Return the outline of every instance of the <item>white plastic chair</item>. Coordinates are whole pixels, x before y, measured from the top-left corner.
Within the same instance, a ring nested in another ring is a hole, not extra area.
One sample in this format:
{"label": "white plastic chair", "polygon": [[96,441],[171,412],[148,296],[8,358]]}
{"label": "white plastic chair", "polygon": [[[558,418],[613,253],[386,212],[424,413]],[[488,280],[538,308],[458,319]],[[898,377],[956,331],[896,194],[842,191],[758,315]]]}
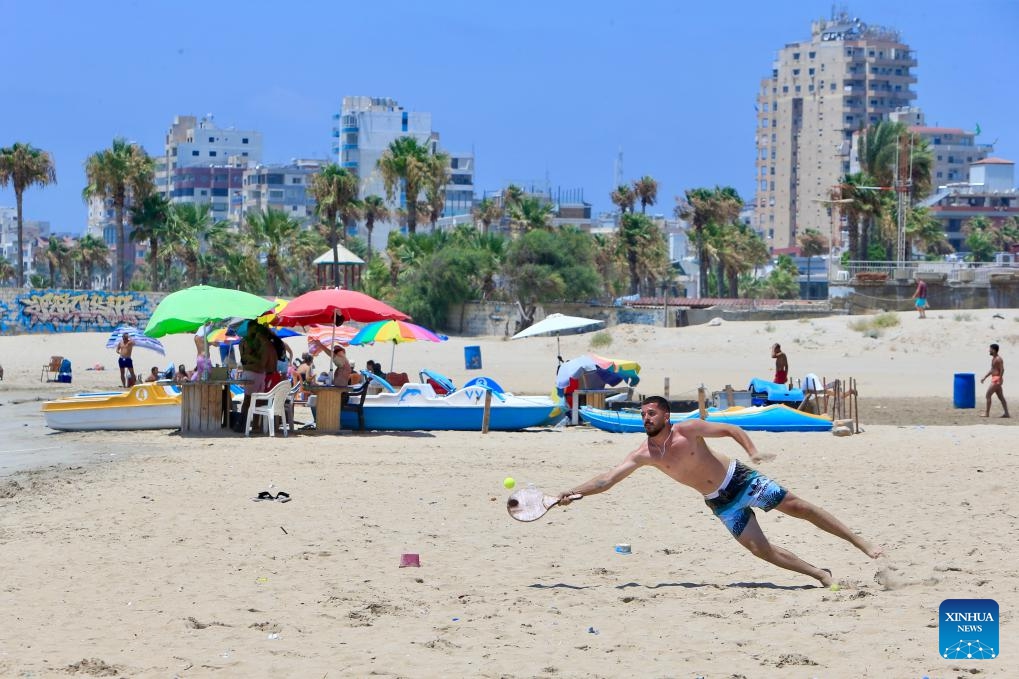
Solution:
{"label": "white plastic chair", "polygon": [[275,437],[275,417],[281,417],[284,423],[284,437],[288,436],[289,430],[293,425],[293,409],[291,393],[291,385],[286,381],[282,381],[274,387],[271,391],[252,394],[245,427],[245,436],[250,436],[252,418],[256,415],[262,415],[262,430],[271,436]]}

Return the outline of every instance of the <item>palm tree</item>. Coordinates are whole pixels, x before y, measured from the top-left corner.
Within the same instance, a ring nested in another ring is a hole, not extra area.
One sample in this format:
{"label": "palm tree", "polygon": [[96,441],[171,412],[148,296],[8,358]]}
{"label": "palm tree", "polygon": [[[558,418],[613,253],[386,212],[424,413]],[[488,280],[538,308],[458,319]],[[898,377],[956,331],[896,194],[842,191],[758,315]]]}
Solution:
{"label": "palm tree", "polygon": [[49,270],[51,287],[57,287],[57,273],[64,270],[66,261],[70,259],[70,250],[61,238],[54,236],[49,239],[45,251],[45,257]]}
{"label": "palm tree", "polygon": [[509,211],[510,228],[518,235],[537,229],[549,229],[551,225],[551,220],[553,213],[553,207],[547,202],[535,196],[526,196],[511,205]]}
{"label": "palm tree", "polygon": [[631,186],[623,184],[619,186],[611,192],[610,197],[611,201],[620,208],[621,215],[628,212],[632,212],[637,198],[637,195]]}
{"label": "palm tree", "polygon": [[502,202],[502,207],[505,212],[509,212],[512,207],[519,204],[525,195],[523,189],[519,186],[515,184],[509,184],[503,193]]}
{"label": "palm tree", "polygon": [[81,263],[85,271],[86,281],[85,289],[92,289],[94,282],[94,272],[96,268],[103,272],[109,265],[109,248],[102,239],[90,234],[85,234],[78,242],[74,255]]}
{"label": "palm tree", "polygon": [[23,195],[25,190],[32,185],[44,186],[56,182],[55,166],[49,153],[24,143],[16,142],[10,147],[0,148],[0,186],[12,185],[15,194],[17,222],[17,285],[22,288],[24,284],[23,204]]}
{"label": "palm tree", "polygon": [[816,229],[807,228],[803,232],[799,234],[797,239],[801,250],[801,255],[807,257],[807,283],[809,291],[811,280],[811,265],[812,257],[821,255],[828,251],[828,239]]}
{"label": "palm tree", "polygon": [[154,180],[154,162],[141,147],[122,138],[115,138],[110,148],[92,154],[86,161],[85,170],[88,184],[82,194],[84,199],[112,200],[114,209],[117,235],[117,256],[118,262],[114,284],[116,289],[125,290],[127,286],[128,259],[125,226],[125,211],[130,200],[140,201],[152,192]]}
{"label": "palm tree", "polygon": [[294,240],[300,229],[300,224],[280,210],[269,209],[266,213],[258,212],[247,216],[247,226],[250,231],[251,239],[256,251],[264,253],[266,258],[265,268],[269,295],[274,296],[278,294],[278,280],[286,276],[286,268],[284,262],[288,247]]}
{"label": "palm tree", "polygon": [[438,218],[440,218],[445,208],[446,187],[450,179],[449,158],[447,154],[437,153],[429,158],[428,167],[428,172],[425,179],[425,202],[428,208],[429,215],[432,231],[435,231]]}
{"label": "palm tree", "polygon": [[[311,192],[316,201],[318,213],[324,219],[327,230],[327,239],[332,250],[334,263],[338,261],[338,243],[337,216],[345,214],[349,216],[350,204],[358,199],[359,184],[357,175],[335,164],[329,164],[313,177],[311,183]],[[339,266],[333,266],[333,283],[335,287],[340,287]],[[342,233],[346,242],[346,227]]]}
{"label": "palm tree", "polygon": [[664,241],[661,231],[645,215],[623,214],[618,233],[618,245],[620,253],[625,259],[628,266],[630,278],[630,294],[640,294],[640,280],[641,282],[639,261],[644,254],[653,249],[654,243],[660,238]]}
{"label": "palm tree", "polygon": [[5,284],[15,277],[18,273],[16,269],[6,258],[7,257],[0,256],[0,284]]}
{"label": "palm tree", "polygon": [[185,279],[188,285],[203,283],[205,277],[201,266],[206,245],[217,233],[226,229],[226,223],[213,217],[209,204],[181,203],[171,205],[168,223],[173,252],[183,265],[186,272]]}
{"label": "palm tree", "polygon": [[170,205],[162,195],[157,193],[151,193],[133,205],[130,210],[132,227],[131,240],[135,242],[148,241],[148,261],[150,270],[152,291],[160,290],[159,262],[159,242],[168,240],[170,233],[169,225]]}
{"label": "palm tree", "polygon": [[391,213],[384,200],[381,196],[375,195],[369,195],[364,198],[363,203],[363,212],[367,234],[367,245],[368,247],[367,258],[370,263],[372,256],[372,235],[374,226],[376,221],[380,221],[384,222],[390,219]]}
{"label": "palm tree", "polygon": [[646,206],[655,204],[657,199],[658,187],[658,182],[649,176],[646,175],[640,179],[633,182],[633,187],[637,200],[640,201],[642,213],[646,213]]}
{"label": "palm tree", "polygon": [[482,234],[487,235],[492,224],[501,220],[503,214],[503,210],[497,202],[486,197],[479,202],[475,207],[473,211],[473,217],[476,221],[480,221],[482,225]]}
{"label": "palm tree", "polygon": [[919,206],[912,209],[907,218],[906,231],[911,247],[915,245],[927,255],[943,255],[953,253],[954,249],[946,237],[943,224],[930,214],[929,208]]}
{"label": "palm tree", "polygon": [[687,190],[685,194],[685,201],[677,200],[675,211],[676,216],[689,222],[694,227],[694,240],[698,253],[700,294],[705,296],[708,286],[708,272],[709,258],[706,249],[708,243],[706,229],[710,226],[720,226],[729,224],[736,220],[744,203],[733,187],[717,187],[713,189],[699,188]]}
{"label": "palm tree", "polygon": [[[387,197],[391,202],[396,198],[398,189],[402,188],[404,201],[408,207],[417,202],[420,191],[426,185],[430,165],[429,158],[430,154],[427,146],[420,143],[414,137],[404,136],[393,141],[379,159],[377,164],[384,183]],[[410,234],[415,234],[418,216],[416,210],[408,209],[407,216],[407,227]]]}

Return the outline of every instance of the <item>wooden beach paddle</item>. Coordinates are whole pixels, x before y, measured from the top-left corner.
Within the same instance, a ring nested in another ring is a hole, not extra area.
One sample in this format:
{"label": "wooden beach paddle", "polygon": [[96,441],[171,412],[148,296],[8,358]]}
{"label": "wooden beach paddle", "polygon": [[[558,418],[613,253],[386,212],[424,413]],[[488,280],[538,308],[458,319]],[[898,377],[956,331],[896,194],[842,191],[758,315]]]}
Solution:
{"label": "wooden beach paddle", "polygon": [[[518,521],[527,522],[535,521],[545,515],[549,509],[559,504],[560,501],[558,497],[546,495],[538,488],[531,486],[512,493],[507,501],[507,510],[511,517]],[[569,497],[571,501],[582,499],[583,495],[575,494]]]}

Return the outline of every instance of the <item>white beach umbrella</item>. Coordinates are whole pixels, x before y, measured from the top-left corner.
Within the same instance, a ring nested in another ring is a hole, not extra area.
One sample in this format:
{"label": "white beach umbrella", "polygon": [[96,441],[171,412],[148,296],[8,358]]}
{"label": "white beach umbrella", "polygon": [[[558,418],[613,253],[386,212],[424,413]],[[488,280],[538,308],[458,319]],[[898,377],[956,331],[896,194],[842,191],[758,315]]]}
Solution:
{"label": "white beach umbrella", "polygon": [[553,313],[542,320],[515,334],[511,339],[517,339],[531,336],[554,333],[557,340],[557,356],[562,362],[559,337],[562,332],[568,330],[574,330],[605,323],[603,320],[598,320],[566,315],[559,313]]}

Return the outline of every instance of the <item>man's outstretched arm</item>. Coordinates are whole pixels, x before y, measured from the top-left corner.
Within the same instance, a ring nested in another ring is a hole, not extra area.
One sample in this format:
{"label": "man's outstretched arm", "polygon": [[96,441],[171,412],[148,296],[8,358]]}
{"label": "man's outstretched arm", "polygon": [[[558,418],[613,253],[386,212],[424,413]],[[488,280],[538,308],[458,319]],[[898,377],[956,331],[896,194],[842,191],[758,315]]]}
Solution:
{"label": "man's outstretched arm", "polygon": [[570,498],[575,495],[587,496],[604,492],[631,474],[641,466],[636,458],[636,451],[633,452],[618,465],[614,468],[595,477],[569,490],[564,491],[559,494],[559,504],[563,506],[567,505],[571,502]]}

